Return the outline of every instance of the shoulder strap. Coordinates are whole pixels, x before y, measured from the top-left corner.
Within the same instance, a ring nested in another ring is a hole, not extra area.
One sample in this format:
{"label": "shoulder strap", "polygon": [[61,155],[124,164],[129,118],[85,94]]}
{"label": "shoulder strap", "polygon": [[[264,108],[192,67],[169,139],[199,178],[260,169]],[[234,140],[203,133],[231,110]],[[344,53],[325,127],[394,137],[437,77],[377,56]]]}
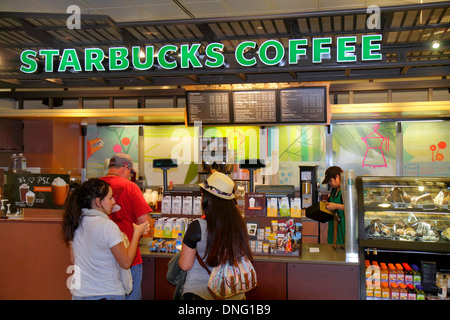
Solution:
{"label": "shoulder strap", "polygon": [[[200,265],[210,274],[211,272],[206,265],[203,260],[200,256],[197,250],[196,252],[196,257]],[[206,226],[206,221],[203,219],[198,219],[199,224],[201,228],[201,231],[202,235],[204,230],[205,232]]]}
{"label": "shoulder strap", "polygon": [[211,274],[211,272],[206,265],[203,260],[200,256],[198,252],[196,250],[196,257],[199,263],[208,273],[209,274]]}

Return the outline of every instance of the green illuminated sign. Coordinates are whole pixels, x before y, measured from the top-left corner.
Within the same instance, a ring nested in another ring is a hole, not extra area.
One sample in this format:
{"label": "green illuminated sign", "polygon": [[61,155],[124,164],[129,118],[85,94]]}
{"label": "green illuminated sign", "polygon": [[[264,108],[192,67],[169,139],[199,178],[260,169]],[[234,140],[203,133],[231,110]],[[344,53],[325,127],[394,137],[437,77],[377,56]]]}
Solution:
{"label": "green illuminated sign", "polygon": [[[146,46],[142,49],[138,46],[133,46],[130,51],[125,47],[110,47],[107,52],[99,48],[85,48],[81,58],[80,52],[71,48],[61,50],[57,49],[25,50],[20,55],[21,64],[20,69],[23,73],[35,73],[38,69],[38,60],[42,59],[44,62],[42,68],[44,72],[64,72],[70,69],[79,72],[107,71],[119,71],[126,70],[131,67],[137,70],[144,71],[157,66],[162,69],[169,70],[177,68],[183,69],[216,68],[227,66],[224,54],[224,43],[210,43],[202,51],[200,42],[191,44],[182,44],[178,46],[171,44],[165,45],[158,50],[151,46]],[[243,67],[250,67],[258,65],[272,66],[279,65],[284,61],[284,65],[298,65],[300,59],[307,59],[308,39],[290,39],[286,49],[279,40],[270,39],[259,45],[253,41],[245,41],[238,44],[234,53],[234,57],[237,64]],[[359,61],[382,61],[381,46],[382,35],[376,34],[374,35],[362,35],[360,43],[361,48],[359,57],[356,51],[358,37],[354,36],[336,37],[336,60],[339,64]],[[311,61],[315,64],[331,59],[333,42],[332,38],[327,37],[323,38],[311,38]],[[103,64],[107,59],[108,63]]]}

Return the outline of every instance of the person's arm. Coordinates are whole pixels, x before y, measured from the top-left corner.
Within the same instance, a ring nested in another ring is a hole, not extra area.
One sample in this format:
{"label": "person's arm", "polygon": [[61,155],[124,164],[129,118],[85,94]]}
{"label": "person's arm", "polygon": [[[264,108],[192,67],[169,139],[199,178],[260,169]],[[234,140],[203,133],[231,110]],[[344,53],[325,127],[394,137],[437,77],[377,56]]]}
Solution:
{"label": "person's arm", "polygon": [[140,238],[143,234],[147,232],[149,225],[147,222],[137,225],[133,224],[134,229],[132,241],[131,239],[130,244],[127,249],[122,241],[110,249],[113,255],[121,268],[125,269],[129,269],[135,257]]}
{"label": "person's arm", "polygon": [[181,252],[178,264],[179,264],[180,268],[186,271],[191,269],[194,264],[196,256],[196,249],[193,249],[189,247],[184,243],[183,242]]}
{"label": "person's arm", "polygon": [[199,221],[195,220],[189,225],[187,229],[183,240],[182,247],[178,264],[179,264],[180,268],[186,271],[191,269],[193,267],[196,257],[196,248],[197,242],[201,240],[201,227]]}
{"label": "person's arm", "polygon": [[343,204],[339,204],[330,202],[328,202],[326,208],[331,211],[338,210],[344,210],[344,206]]}
{"label": "person's arm", "polygon": [[151,216],[147,213],[145,214],[144,214],[138,217],[137,220],[138,224],[145,223],[143,222],[148,222],[150,225],[151,221]]}

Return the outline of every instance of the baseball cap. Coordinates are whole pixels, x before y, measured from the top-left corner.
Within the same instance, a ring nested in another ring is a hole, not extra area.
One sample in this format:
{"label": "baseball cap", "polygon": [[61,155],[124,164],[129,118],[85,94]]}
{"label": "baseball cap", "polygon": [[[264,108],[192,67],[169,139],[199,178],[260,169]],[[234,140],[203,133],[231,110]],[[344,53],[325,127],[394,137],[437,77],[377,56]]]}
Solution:
{"label": "baseball cap", "polygon": [[125,166],[130,169],[131,173],[132,173],[136,172],[133,169],[133,161],[130,155],[123,153],[119,153],[117,154],[116,154],[111,158],[109,163],[109,167],[116,166]]}
{"label": "baseball cap", "polygon": [[342,171],[343,173],[343,171],[340,167],[336,166],[332,166],[328,168],[325,173],[325,177],[323,181],[322,180],[322,184],[328,184],[328,183],[330,179],[336,177],[338,174],[339,176]]}

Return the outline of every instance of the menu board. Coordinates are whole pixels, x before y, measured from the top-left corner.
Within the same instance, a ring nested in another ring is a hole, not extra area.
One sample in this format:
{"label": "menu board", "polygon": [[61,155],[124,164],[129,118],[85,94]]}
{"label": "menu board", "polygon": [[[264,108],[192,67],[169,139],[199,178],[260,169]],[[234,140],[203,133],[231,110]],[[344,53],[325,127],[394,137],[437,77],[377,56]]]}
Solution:
{"label": "menu board", "polygon": [[234,123],[276,123],[277,119],[276,104],[276,90],[262,90],[260,91],[237,91],[233,92],[233,109]]}
{"label": "menu board", "polygon": [[327,101],[326,97],[327,93],[326,87],[302,87],[298,88],[286,89],[280,90],[280,121],[283,123],[327,123]]}
{"label": "menu board", "polygon": [[187,125],[194,125],[196,121],[202,122],[203,124],[216,125],[244,124],[253,125],[276,124],[327,124],[329,115],[328,94],[327,86],[316,86],[314,87],[302,87],[281,89],[255,90],[251,90],[243,91],[239,90],[231,91],[190,91],[186,93]]}
{"label": "menu board", "polygon": [[199,121],[206,124],[230,124],[230,112],[229,93],[226,91],[202,91],[198,92],[187,92],[187,110],[188,124],[192,125],[194,122]]}

